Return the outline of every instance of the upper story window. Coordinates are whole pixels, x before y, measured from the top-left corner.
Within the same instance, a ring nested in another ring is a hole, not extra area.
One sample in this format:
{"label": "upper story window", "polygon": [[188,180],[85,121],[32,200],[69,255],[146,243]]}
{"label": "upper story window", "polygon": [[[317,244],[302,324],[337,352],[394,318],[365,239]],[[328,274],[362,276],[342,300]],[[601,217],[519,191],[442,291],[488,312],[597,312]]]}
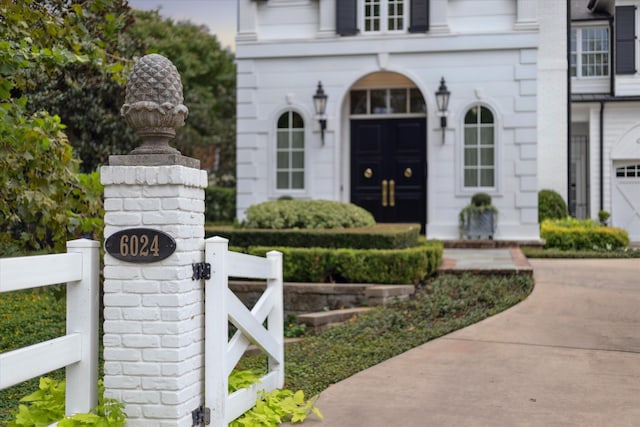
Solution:
{"label": "upper story window", "polygon": [[351,36],[359,34],[383,33],[426,32],[429,28],[429,0],[334,0],[336,4],[336,25],[337,33],[343,36]]}
{"label": "upper story window", "polygon": [[407,21],[406,17],[407,5],[408,0],[362,0],[361,4],[363,9],[361,14],[363,21],[361,27],[365,33],[396,32],[402,32],[406,31]]}
{"label": "upper story window", "polygon": [[293,111],[287,111],[280,116],[277,123],[276,173],[276,188],[279,190],[300,190],[304,189],[305,175],[305,152],[304,129],[304,122],[301,116],[297,113]]}
{"label": "upper story window", "polygon": [[608,27],[589,27],[579,28],[572,28],[571,35],[571,76],[577,78],[584,78],[605,77],[609,76],[610,70],[609,35],[609,31]]}
{"label": "upper story window", "polygon": [[495,143],[495,131],[494,118],[492,112],[487,108],[480,105],[476,105],[469,109],[464,118],[464,136],[463,159],[464,176],[463,180],[465,188],[495,188],[495,160],[496,156]]}

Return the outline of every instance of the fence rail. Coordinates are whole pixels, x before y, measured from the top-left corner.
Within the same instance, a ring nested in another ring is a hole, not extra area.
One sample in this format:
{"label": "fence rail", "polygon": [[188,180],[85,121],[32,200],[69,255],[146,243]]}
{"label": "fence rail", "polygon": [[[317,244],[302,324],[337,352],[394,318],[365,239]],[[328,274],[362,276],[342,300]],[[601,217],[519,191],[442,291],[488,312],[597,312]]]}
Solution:
{"label": "fence rail", "polygon": [[67,242],[67,254],[43,255],[0,259],[0,293],[53,285],[66,282],[67,306],[66,335],[30,346],[0,354],[0,389],[4,389],[54,370],[66,367],[66,414],[87,412],[97,404],[98,322],[99,298],[99,242],[82,239]]}
{"label": "fence rail", "polygon": [[[255,405],[259,390],[271,390],[282,387],[284,382],[284,335],[282,264],[282,254],[275,251],[269,252],[266,258],[232,252],[228,251],[228,240],[220,237],[213,237],[205,241],[205,261],[211,265],[211,279],[206,281],[205,316],[205,407],[216,409],[211,412],[211,422],[214,427],[225,426]],[[269,364],[268,373],[252,386],[229,395],[228,390],[228,377],[250,343],[254,343],[268,355]],[[228,277],[263,279],[267,280],[267,289],[250,311],[228,287]],[[229,341],[228,337],[228,329],[229,321],[239,329]],[[266,319],[267,327],[262,326]]]}

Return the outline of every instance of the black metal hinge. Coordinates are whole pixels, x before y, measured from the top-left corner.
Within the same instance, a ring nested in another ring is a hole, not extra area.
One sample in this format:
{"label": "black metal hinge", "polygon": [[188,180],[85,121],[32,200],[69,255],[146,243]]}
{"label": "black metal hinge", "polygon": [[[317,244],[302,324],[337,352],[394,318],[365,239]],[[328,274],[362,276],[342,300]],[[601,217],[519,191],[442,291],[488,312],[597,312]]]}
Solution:
{"label": "black metal hinge", "polygon": [[192,265],[193,271],[192,280],[209,280],[211,277],[211,265],[208,263],[194,263]]}
{"label": "black metal hinge", "polygon": [[211,421],[211,413],[210,409],[202,406],[201,406],[196,409],[192,411],[192,420],[193,422],[192,427],[202,426],[202,424],[209,425]]}

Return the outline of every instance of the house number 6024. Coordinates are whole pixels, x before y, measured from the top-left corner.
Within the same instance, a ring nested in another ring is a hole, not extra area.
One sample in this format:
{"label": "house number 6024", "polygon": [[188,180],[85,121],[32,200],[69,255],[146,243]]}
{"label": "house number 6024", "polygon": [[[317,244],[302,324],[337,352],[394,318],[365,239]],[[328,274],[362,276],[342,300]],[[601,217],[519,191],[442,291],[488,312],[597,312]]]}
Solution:
{"label": "house number 6024", "polygon": [[105,249],[109,254],[118,259],[129,262],[147,263],[159,261],[168,257],[176,250],[176,243],[174,239],[166,233],[159,230],[143,228],[134,228],[119,231],[110,236],[105,243]]}
{"label": "house number 6024", "polygon": [[129,254],[134,257],[139,255],[145,257],[151,255],[155,257],[159,257],[159,239],[158,235],[155,235],[150,238],[147,234],[135,235],[130,236],[125,234],[120,237],[120,255],[124,257],[128,256]]}

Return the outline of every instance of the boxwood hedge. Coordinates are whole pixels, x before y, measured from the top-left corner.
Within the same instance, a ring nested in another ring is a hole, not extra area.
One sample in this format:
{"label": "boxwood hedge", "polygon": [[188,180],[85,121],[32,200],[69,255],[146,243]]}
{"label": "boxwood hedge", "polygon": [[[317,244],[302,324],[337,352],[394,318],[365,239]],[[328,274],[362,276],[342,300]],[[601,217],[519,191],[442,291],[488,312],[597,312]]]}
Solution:
{"label": "boxwood hedge", "polygon": [[541,225],[541,236],[545,241],[545,248],[553,248],[563,250],[616,250],[627,247],[629,243],[628,233],[622,229],[611,227],[602,226],[595,221],[587,220],[582,221],[570,218],[560,220],[550,220],[544,221]]}
{"label": "boxwood hedge", "polygon": [[227,238],[232,246],[244,248],[251,246],[277,246],[300,247],[345,248],[370,249],[397,249],[413,247],[417,246],[420,238],[420,226],[416,224],[377,224],[370,227],[365,227],[342,229],[312,229],[274,230],[239,228],[231,226],[207,226],[205,232],[207,237],[219,236]]}
{"label": "boxwood hedge", "polygon": [[253,255],[264,256],[269,250],[276,250],[283,253],[283,275],[285,281],[294,282],[338,282],[361,283],[400,284],[418,283],[436,271],[442,260],[443,246],[441,242],[435,241],[425,241],[414,248],[376,250],[378,249],[322,248],[269,247],[248,247],[247,252]]}

